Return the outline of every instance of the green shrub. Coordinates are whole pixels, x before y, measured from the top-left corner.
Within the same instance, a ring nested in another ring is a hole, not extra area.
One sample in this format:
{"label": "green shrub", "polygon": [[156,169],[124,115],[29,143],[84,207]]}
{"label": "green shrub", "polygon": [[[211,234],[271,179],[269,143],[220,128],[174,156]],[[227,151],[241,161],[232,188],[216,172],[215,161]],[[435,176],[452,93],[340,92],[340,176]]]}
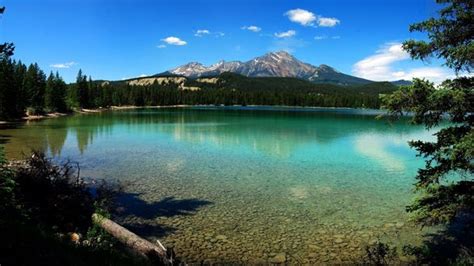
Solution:
{"label": "green shrub", "polygon": [[387,244],[377,240],[377,242],[373,244],[366,246],[365,251],[366,251],[365,256],[363,259],[364,264],[375,265],[386,265],[393,264],[397,256],[397,249]]}
{"label": "green shrub", "polygon": [[[119,191],[118,187],[102,182],[97,185],[93,182],[87,183],[79,176],[78,167],[69,162],[59,166],[54,164],[42,153],[34,152],[24,165],[17,167],[14,171],[9,167],[0,148],[0,235],[2,239],[0,243],[0,265],[147,265],[147,262],[125,253],[119,243],[102,229],[92,224],[91,215],[96,211],[106,216],[114,201],[114,198]],[[72,234],[79,237],[78,241],[71,241]]]}

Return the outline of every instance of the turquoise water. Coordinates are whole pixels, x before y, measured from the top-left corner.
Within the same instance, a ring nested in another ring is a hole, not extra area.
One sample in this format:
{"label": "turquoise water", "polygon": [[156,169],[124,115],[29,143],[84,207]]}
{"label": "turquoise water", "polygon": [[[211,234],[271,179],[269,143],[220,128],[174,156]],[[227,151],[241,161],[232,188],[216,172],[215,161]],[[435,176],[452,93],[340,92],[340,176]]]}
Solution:
{"label": "turquoise water", "polygon": [[363,251],[364,245],[379,238],[394,244],[417,243],[421,238],[421,231],[410,224],[404,207],[413,199],[413,185],[417,168],[423,166],[423,162],[407,144],[407,140],[432,138],[431,134],[420,127],[409,125],[404,121],[393,123],[375,119],[376,111],[344,109],[261,108],[243,107],[224,108],[196,107],[123,110],[45,120],[3,127],[0,131],[0,143],[4,143],[9,158],[19,158],[31,148],[47,150],[57,160],[70,159],[80,163],[82,176],[122,181],[127,184],[117,219],[131,229],[149,238],[158,238],[166,245],[174,247],[177,254],[191,263],[205,260],[228,262],[270,262],[278,255],[284,255],[289,263],[307,263],[355,260]]}

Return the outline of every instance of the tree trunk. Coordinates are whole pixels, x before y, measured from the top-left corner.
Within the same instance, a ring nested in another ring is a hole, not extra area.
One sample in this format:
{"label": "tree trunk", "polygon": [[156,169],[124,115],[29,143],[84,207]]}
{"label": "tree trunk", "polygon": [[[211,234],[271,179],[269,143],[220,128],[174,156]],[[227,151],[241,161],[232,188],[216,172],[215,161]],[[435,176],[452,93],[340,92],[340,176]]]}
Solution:
{"label": "tree trunk", "polygon": [[111,220],[102,216],[102,215],[95,213],[92,216],[93,223],[99,226],[116,238],[122,243],[134,251],[152,261],[161,262],[166,265],[173,265],[173,258],[167,254],[166,248],[158,241],[156,245],[142,238],[118,224]]}

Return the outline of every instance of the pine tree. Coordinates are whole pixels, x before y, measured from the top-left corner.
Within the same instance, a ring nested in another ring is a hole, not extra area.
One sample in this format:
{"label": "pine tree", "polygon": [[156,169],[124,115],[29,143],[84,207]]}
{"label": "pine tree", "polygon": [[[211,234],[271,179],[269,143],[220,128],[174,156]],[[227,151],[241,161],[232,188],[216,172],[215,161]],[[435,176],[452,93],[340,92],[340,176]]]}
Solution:
{"label": "pine tree", "polygon": [[0,62],[0,117],[3,119],[9,119],[17,117],[16,108],[16,95],[14,75],[14,70],[12,61],[9,59],[2,59]]}
{"label": "pine tree", "polygon": [[44,98],[46,83],[46,77],[43,71],[39,67],[36,63],[30,65],[27,70],[23,84],[26,91],[27,101],[26,100],[27,105],[30,109],[29,112],[33,114],[40,114],[44,112]]}
{"label": "pine tree", "polygon": [[27,68],[21,61],[17,62],[14,67],[15,87],[17,91],[16,106],[17,115],[19,116],[23,116],[25,112],[27,105],[26,103],[27,99],[27,93],[24,88],[23,85],[27,69]]}
{"label": "pine tree", "polygon": [[66,96],[67,86],[63,79],[60,77],[58,72],[56,72],[55,79],[55,90],[53,91],[54,95],[53,100],[54,98],[54,104],[57,112],[67,112],[68,110],[66,103]]}
{"label": "pine tree", "polygon": [[[445,81],[437,89],[430,81],[415,79],[413,85],[404,87],[399,91],[384,98],[385,107],[389,109],[392,114],[396,116],[408,111],[413,113],[413,123],[422,124],[429,128],[434,127],[447,118],[452,123],[436,132],[436,141],[432,142],[418,141],[411,141],[410,146],[416,149],[422,157],[426,159],[426,166],[418,171],[416,188],[420,193],[420,197],[407,209],[415,214],[417,221],[424,225],[438,224],[443,223],[449,224],[461,215],[474,213],[474,78],[470,76]],[[445,6],[440,12],[440,18],[432,18],[426,21],[412,25],[409,30],[416,31],[424,31],[428,33],[428,41],[422,41],[410,40],[404,43],[404,48],[416,59],[424,59],[434,56],[445,59],[446,65],[456,71],[464,70],[471,74],[474,60],[474,2],[470,0],[437,0]],[[453,180],[453,174],[458,176]]]}
{"label": "pine tree", "polygon": [[77,101],[78,107],[83,108],[88,108],[89,106],[89,88],[86,75],[82,75],[82,70],[80,69],[77,76],[75,86],[77,94]]}
{"label": "pine tree", "polygon": [[59,75],[57,71],[55,75],[51,72],[48,78],[46,85],[45,104],[48,111],[53,112],[67,112],[66,99],[66,93],[67,87],[65,83]]}
{"label": "pine tree", "polygon": [[45,94],[45,106],[47,111],[52,112],[56,111],[54,105],[54,92],[55,82],[53,72],[50,72],[50,74],[47,79],[46,83]]}

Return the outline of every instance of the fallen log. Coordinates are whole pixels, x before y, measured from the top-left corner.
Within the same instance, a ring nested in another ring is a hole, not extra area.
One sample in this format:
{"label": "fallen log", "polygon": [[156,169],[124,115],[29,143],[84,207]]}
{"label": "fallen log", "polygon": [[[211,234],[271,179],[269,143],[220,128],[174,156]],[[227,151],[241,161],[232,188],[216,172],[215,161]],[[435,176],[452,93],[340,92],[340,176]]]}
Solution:
{"label": "fallen log", "polygon": [[99,214],[95,213],[92,216],[93,223],[99,226],[133,251],[154,262],[160,262],[166,265],[173,265],[174,263],[172,255],[168,253],[167,249],[157,240],[157,244],[156,245],[147,240],[142,238],[118,224],[111,220]]}

